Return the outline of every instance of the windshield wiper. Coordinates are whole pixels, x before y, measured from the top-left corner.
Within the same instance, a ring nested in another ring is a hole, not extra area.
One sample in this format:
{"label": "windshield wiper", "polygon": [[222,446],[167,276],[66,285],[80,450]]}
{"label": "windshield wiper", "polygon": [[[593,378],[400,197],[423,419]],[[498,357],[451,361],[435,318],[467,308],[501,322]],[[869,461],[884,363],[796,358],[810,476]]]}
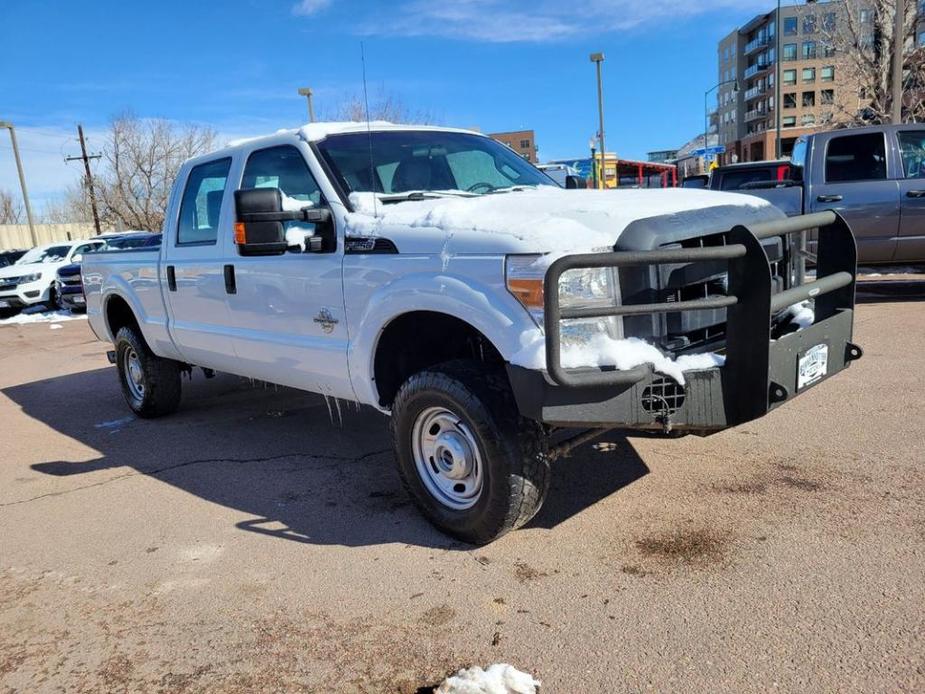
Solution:
{"label": "windshield wiper", "polygon": [[461,197],[466,198],[478,196],[476,194],[463,191],[426,191],[420,190],[391,194],[379,194],[379,200],[384,204],[394,203],[408,201],[420,201],[430,199],[436,199],[444,197]]}

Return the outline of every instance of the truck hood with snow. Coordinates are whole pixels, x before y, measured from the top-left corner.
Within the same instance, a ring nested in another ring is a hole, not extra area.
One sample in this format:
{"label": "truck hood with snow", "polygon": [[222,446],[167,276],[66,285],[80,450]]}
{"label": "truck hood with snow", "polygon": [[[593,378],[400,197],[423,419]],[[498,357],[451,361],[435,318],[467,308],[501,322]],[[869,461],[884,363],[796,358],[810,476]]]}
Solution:
{"label": "truck hood with snow", "polygon": [[724,232],[733,226],[780,218],[782,214],[765,200],[747,195],[688,189],[566,190],[550,185],[470,197],[448,196],[423,200],[385,203],[368,193],[352,194],[350,199],[355,211],[347,215],[347,237],[385,237],[396,243],[402,252],[454,254],[479,253],[547,253],[557,254],[610,251],[628,225],[641,219],[662,218],[670,227],[691,226],[692,236],[705,229]]}

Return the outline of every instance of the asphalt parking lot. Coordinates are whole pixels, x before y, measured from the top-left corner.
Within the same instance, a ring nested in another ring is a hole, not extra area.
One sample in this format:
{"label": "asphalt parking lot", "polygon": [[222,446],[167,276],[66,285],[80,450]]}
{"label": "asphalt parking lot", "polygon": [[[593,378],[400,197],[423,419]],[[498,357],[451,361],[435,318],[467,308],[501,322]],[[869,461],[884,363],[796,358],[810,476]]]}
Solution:
{"label": "asphalt parking lot", "polygon": [[543,680],[543,692],[750,691],[897,692],[925,691],[925,291],[920,281],[868,284],[857,314],[856,337],[867,353],[855,366],[760,421],[708,438],[662,439],[610,434],[557,463],[550,499],[533,523],[488,547],[472,549],[434,531],[409,503],[394,472],[385,417],[341,404],[340,417],[318,396],[258,385],[229,376],[187,382],[181,412],[158,422],[133,419],[123,403],[114,372],[84,321],[0,327],[0,691],[218,691],[417,692],[465,665],[509,662]]}

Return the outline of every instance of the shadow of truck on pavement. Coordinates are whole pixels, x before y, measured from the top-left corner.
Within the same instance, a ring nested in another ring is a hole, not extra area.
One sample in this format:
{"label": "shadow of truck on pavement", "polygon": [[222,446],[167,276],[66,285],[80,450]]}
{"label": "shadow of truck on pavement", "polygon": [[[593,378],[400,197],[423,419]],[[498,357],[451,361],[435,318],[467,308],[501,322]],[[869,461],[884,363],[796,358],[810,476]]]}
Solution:
{"label": "shadow of truck on pavement", "polygon": [[[178,414],[155,420],[136,419],[124,403],[114,367],[46,379],[1,390],[24,414],[93,449],[99,457],[84,461],[53,460],[31,465],[34,471],[67,479],[60,489],[45,495],[71,494],[99,484],[118,484],[120,479],[137,474],[150,476],[212,502],[253,516],[236,524],[242,530],[304,543],[358,546],[392,543],[462,549],[469,547],[436,531],[416,510],[395,472],[387,418],[372,409],[285,388],[275,388],[225,374],[206,381],[197,370],[192,383],[184,381],[184,397]],[[605,453],[586,445],[554,464],[552,488],[545,505],[529,527],[552,528],[649,472],[630,444],[618,437]],[[90,474],[109,470],[109,475]]]}

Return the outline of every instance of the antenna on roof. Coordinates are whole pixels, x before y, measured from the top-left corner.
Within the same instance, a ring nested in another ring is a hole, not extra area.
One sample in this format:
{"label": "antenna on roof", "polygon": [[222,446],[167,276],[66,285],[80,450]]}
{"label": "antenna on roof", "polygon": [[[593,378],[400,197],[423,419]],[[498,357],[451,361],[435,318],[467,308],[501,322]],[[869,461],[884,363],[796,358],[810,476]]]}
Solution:
{"label": "antenna on roof", "polygon": [[365,107],[365,113],[367,129],[369,154],[369,162],[370,184],[372,189],[373,203],[373,216],[377,217],[377,194],[376,190],[374,165],[369,106],[367,84],[366,74],[365,51],[364,43],[361,40],[361,56],[363,88]]}

